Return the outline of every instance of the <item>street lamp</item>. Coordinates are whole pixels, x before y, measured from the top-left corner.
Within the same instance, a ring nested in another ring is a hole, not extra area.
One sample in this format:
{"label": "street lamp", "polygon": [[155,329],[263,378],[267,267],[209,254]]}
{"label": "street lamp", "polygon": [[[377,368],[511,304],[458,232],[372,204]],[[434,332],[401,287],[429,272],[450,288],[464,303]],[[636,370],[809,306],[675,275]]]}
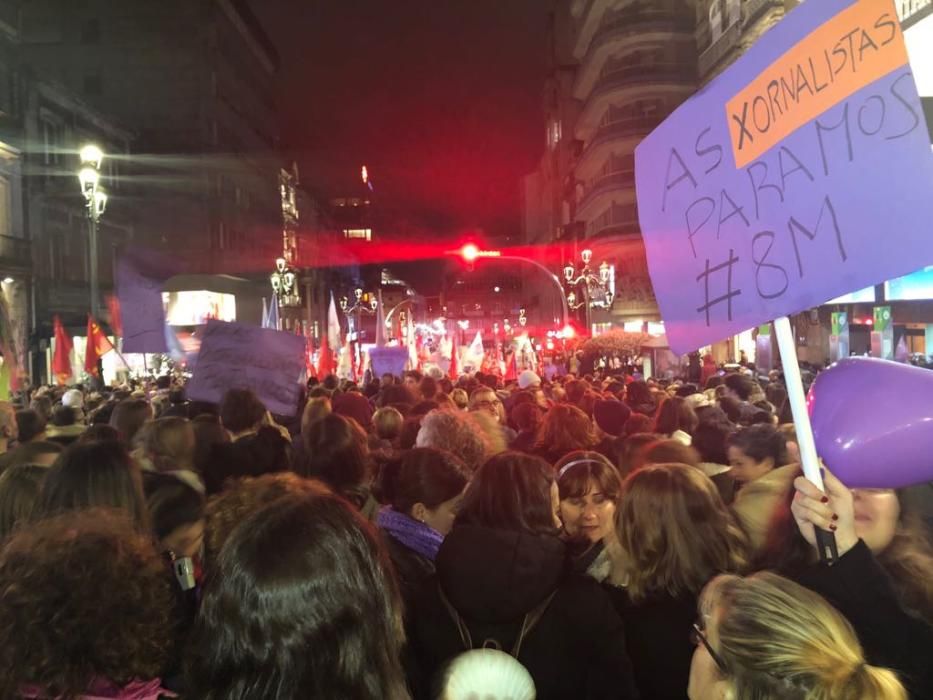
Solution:
{"label": "street lamp", "polygon": [[99,220],[106,210],[107,196],[100,186],[100,169],[104,156],[102,150],[94,144],[87,144],[81,148],[80,153],[81,168],[78,173],[78,177],[86,204],[86,213],[88,221],[89,253],[89,269],[91,302],[90,306],[92,315],[95,319],[99,317],[99,296],[98,251],[97,241]]}
{"label": "street lamp", "polygon": [[283,257],[278,257],[275,261],[275,268],[270,277],[270,281],[274,295],[278,303],[279,307],[284,307],[299,306],[301,302],[296,282],[297,282],[295,273],[289,266],[287,260]]}
{"label": "street lamp", "polygon": [[347,296],[342,296],[339,303],[342,311],[348,316],[356,314],[356,331],[357,343],[362,342],[362,314],[366,313],[371,315],[376,313],[378,309],[378,300],[375,294],[368,294],[369,302],[364,301],[364,292],[362,288],[357,287],[354,292],[355,303],[351,305]]}
{"label": "street lamp", "polygon": [[[584,249],[581,253],[583,268],[578,272],[573,263],[569,261],[563,268],[564,278],[568,288],[567,301],[570,308],[577,309],[585,305],[587,331],[591,331],[591,309],[596,307],[603,308],[611,307],[615,294],[615,267],[604,261],[599,265],[597,274],[590,267],[593,254],[590,249]],[[583,297],[582,301],[578,302],[575,290],[577,286],[582,286]]]}

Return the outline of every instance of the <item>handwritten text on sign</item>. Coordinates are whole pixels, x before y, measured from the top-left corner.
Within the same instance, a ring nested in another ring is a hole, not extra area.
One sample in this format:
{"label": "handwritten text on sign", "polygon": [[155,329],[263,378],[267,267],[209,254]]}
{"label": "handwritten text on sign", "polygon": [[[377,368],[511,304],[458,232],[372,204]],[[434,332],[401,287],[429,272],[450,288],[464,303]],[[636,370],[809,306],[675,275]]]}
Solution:
{"label": "handwritten text on sign", "polygon": [[228,389],[235,388],[253,390],[271,412],[278,415],[293,416],[297,410],[300,388],[299,382],[305,367],[305,339],[294,334],[239,324],[211,320],[207,323],[193,377],[186,388],[190,399],[219,403]]}
{"label": "handwritten text on sign", "polygon": [[[933,155],[894,7],[890,0],[830,0],[800,5],[717,80],[678,109],[636,149],[639,214],[652,280],[673,349],[684,353],[772,319],[817,305],[837,296],[912,271],[933,260],[933,237],[924,235],[933,210]],[[813,57],[827,61],[820,68]]]}

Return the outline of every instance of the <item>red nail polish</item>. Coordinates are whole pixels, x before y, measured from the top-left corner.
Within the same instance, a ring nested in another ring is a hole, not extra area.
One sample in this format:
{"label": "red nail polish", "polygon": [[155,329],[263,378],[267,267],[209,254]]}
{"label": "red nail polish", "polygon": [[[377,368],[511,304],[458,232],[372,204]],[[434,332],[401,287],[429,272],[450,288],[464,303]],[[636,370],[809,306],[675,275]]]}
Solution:
{"label": "red nail polish", "polygon": [[821,499],[821,503],[825,503],[824,504],[829,502],[829,497],[824,495]]}
{"label": "red nail polish", "polygon": [[835,531],[837,530],[837,526],[834,524],[830,524],[829,528],[830,528],[831,531]]}
{"label": "red nail polish", "polygon": [[837,514],[833,514],[832,516],[832,520],[834,521],[838,521],[838,519],[839,519]]}

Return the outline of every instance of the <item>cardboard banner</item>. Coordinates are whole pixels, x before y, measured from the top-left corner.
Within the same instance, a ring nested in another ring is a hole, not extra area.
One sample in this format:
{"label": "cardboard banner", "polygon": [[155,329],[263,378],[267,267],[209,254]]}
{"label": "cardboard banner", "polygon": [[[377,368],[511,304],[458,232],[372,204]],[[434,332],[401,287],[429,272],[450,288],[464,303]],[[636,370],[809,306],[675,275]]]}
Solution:
{"label": "cardboard banner", "polygon": [[682,354],[770,320],[816,306],[840,295],[903,275],[933,261],[933,240],[927,229],[933,214],[933,152],[892,0],[822,0],[800,4],[731,67],[677,110],[636,149],[636,174],[639,215],[652,280],[673,352]]}
{"label": "cardboard banner", "polygon": [[181,272],[181,267],[176,262],[154,252],[138,249],[125,252],[117,261],[116,280],[123,334],[123,353],[165,353],[168,349],[165,333],[166,323],[162,293],[166,281]]}
{"label": "cardboard banner", "polygon": [[226,391],[233,388],[253,390],[270,412],[283,416],[296,415],[300,391],[300,381],[305,369],[305,339],[292,333],[261,328],[244,324],[211,320],[205,328],[197,363],[193,375],[186,388],[187,396],[193,400],[220,403]]}

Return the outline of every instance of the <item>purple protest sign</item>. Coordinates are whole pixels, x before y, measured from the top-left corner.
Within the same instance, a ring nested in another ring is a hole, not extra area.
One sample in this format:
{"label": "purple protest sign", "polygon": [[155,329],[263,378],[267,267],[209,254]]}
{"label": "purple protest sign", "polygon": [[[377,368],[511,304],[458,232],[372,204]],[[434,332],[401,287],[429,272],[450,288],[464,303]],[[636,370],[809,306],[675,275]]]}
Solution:
{"label": "purple protest sign", "polygon": [[765,35],[728,70],[677,109],[636,149],[636,175],[639,215],[652,280],[672,350],[681,354],[779,317],[819,305],[837,296],[912,272],[933,260],[933,240],[928,231],[933,215],[933,153],[893,3],[876,0],[823,0],[801,4]]}
{"label": "purple protest sign", "polygon": [[219,403],[228,389],[252,389],[272,413],[284,416],[295,416],[300,394],[300,380],[305,368],[305,339],[295,334],[236,323],[211,320],[206,326],[193,375],[186,388],[187,397],[195,400]]}
{"label": "purple protest sign", "polygon": [[401,376],[404,371],[407,362],[409,358],[409,351],[407,347],[373,347],[368,350],[372,369],[374,377],[379,377],[385,374],[391,374],[395,376]]}
{"label": "purple protest sign", "polygon": [[123,329],[123,353],[167,353],[164,307],[162,297],[162,291],[166,281],[180,272],[180,265],[169,259],[152,251],[132,250],[121,255],[117,262],[117,294],[120,306]]}

